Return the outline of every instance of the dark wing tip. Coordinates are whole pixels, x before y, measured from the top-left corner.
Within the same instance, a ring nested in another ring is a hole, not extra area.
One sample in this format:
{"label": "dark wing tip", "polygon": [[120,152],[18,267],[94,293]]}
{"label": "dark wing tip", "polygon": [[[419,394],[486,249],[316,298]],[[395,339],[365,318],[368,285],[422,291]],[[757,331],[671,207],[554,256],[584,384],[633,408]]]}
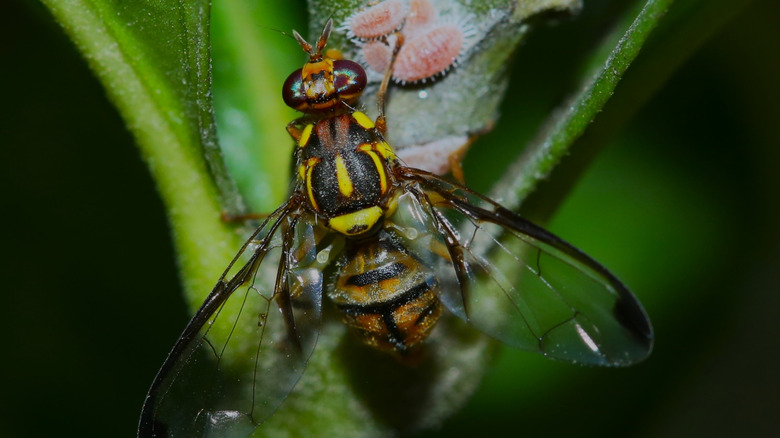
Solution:
{"label": "dark wing tip", "polygon": [[169,437],[168,427],[163,423],[159,421],[148,418],[142,418],[141,422],[139,425],[138,431],[137,438],[165,438]]}
{"label": "dark wing tip", "polygon": [[632,335],[636,342],[644,347],[648,355],[652,349],[654,337],[652,327],[648,317],[638,300],[631,294],[621,292],[613,308],[613,314],[622,327]]}

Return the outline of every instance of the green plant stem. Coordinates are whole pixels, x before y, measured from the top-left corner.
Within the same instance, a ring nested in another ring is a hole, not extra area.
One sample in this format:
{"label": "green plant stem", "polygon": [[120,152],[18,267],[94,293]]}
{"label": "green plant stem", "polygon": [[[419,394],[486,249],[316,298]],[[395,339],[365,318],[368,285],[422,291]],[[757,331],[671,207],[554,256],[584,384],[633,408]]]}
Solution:
{"label": "green plant stem", "polygon": [[692,0],[687,2],[679,2],[669,7],[668,15],[645,46],[642,56],[635,60],[597,119],[570,147],[570,154],[555,167],[555,177],[550,179],[550,183],[538,184],[523,202],[523,211],[538,221],[544,222],[550,219],[563,199],[604,146],[608,144],[647,102],[653,98],[675,72],[707,41],[729,22],[753,0]]}
{"label": "green plant stem", "polygon": [[626,26],[617,26],[617,32],[605,41],[594,53],[604,53],[606,48],[614,47],[602,64],[595,59],[590,65],[598,65],[597,70],[588,72],[585,76],[579,92],[550,117],[538,136],[499,181],[491,192],[491,197],[502,200],[503,205],[511,209],[518,209],[521,203],[540,181],[544,180],[569,151],[572,145],[586,130],[613,94],[618,83],[674,0],[648,0],[636,16],[631,8],[619,23],[631,21],[626,31],[622,31]]}
{"label": "green plant stem", "polygon": [[[43,0],[45,4],[73,40],[103,84],[137,140],[142,156],[147,163],[168,211],[183,281],[191,308],[196,308],[213,286],[222,269],[240,243],[232,228],[221,221],[222,202],[220,192],[204,159],[201,131],[209,132],[209,125],[203,126],[202,114],[182,101],[172,87],[168,86],[166,75],[172,73],[159,69],[155,56],[149,54],[150,48],[134,37],[131,28],[121,21],[113,21],[124,12],[119,5],[78,0],[69,1]],[[193,24],[194,28],[180,37],[207,47],[207,35],[202,21],[208,16],[207,2],[190,5],[190,9],[180,8],[174,24],[179,30]],[[189,55],[195,58],[204,54],[191,45]],[[201,76],[199,86],[206,89],[210,88],[208,79]],[[183,16],[188,12],[200,14],[200,19],[191,15],[189,24]],[[191,103],[198,102],[193,90]],[[196,69],[195,76],[205,72]],[[191,65],[185,64],[181,68],[186,69]]]}

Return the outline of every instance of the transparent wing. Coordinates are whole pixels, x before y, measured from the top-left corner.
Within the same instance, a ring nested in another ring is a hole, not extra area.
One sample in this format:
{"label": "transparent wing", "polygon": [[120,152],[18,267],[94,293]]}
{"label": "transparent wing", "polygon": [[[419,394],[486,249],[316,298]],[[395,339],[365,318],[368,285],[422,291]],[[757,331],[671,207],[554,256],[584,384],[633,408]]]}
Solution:
{"label": "transparent wing", "polygon": [[390,221],[411,250],[434,269],[440,283],[442,301],[450,311],[490,335],[514,347],[537,352],[554,359],[605,366],[624,366],[643,360],[652,349],[653,335],[649,320],[640,303],[617,278],[596,261],[566,242],[494,202],[463,187],[447,182],[432,174],[415,169],[404,168],[402,178],[407,181],[408,192],[399,202],[399,208]]}
{"label": "transparent wing", "polygon": [[243,247],[183,332],[161,368],[149,391],[143,409],[138,432],[138,437],[246,437],[276,410],[298,381],[315,346],[320,329],[323,265],[330,263],[326,231],[316,225],[308,213],[297,210],[289,201],[268,218]]}

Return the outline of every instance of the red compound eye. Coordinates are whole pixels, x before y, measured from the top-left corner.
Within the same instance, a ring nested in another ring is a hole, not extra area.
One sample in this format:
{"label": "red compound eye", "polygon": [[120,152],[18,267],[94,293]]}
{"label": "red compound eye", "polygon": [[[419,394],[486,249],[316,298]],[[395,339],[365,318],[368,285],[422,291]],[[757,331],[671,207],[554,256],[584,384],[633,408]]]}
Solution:
{"label": "red compound eye", "polygon": [[362,66],[355,62],[347,60],[337,60],[333,62],[334,87],[341,99],[350,103],[358,98],[364,89],[367,81],[366,74]]}
{"label": "red compound eye", "polygon": [[300,111],[304,109],[307,104],[307,100],[303,86],[301,69],[298,69],[289,75],[283,84],[282,94],[285,104],[292,108]]}

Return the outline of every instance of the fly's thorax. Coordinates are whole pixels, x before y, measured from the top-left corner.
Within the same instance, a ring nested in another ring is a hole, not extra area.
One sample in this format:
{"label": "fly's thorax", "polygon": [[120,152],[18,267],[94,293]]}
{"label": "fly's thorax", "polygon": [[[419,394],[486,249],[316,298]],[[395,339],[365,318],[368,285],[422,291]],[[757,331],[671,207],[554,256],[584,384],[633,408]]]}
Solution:
{"label": "fly's thorax", "polygon": [[430,269],[407,251],[387,231],[381,231],[376,237],[360,242],[350,242],[339,263],[339,268],[334,287],[329,290],[329,296],[343,313],[345,322],[357,332],[366,344],[388,351],[405,351],[419,343],[427,337],[441,314],[441,306],[437,295],[439,284]]}
{"label": "fly's thorax", "polygon": [[347,236],[359,236],[375,229],[391,208],[393,185],[391,169],[395,156],[390,146],[384,141],[371,120],[362,112],[352,112],[323,119],[304,126],[298,141],[298,176],[307,199],[312,209],[327,220],[330,228]]}

